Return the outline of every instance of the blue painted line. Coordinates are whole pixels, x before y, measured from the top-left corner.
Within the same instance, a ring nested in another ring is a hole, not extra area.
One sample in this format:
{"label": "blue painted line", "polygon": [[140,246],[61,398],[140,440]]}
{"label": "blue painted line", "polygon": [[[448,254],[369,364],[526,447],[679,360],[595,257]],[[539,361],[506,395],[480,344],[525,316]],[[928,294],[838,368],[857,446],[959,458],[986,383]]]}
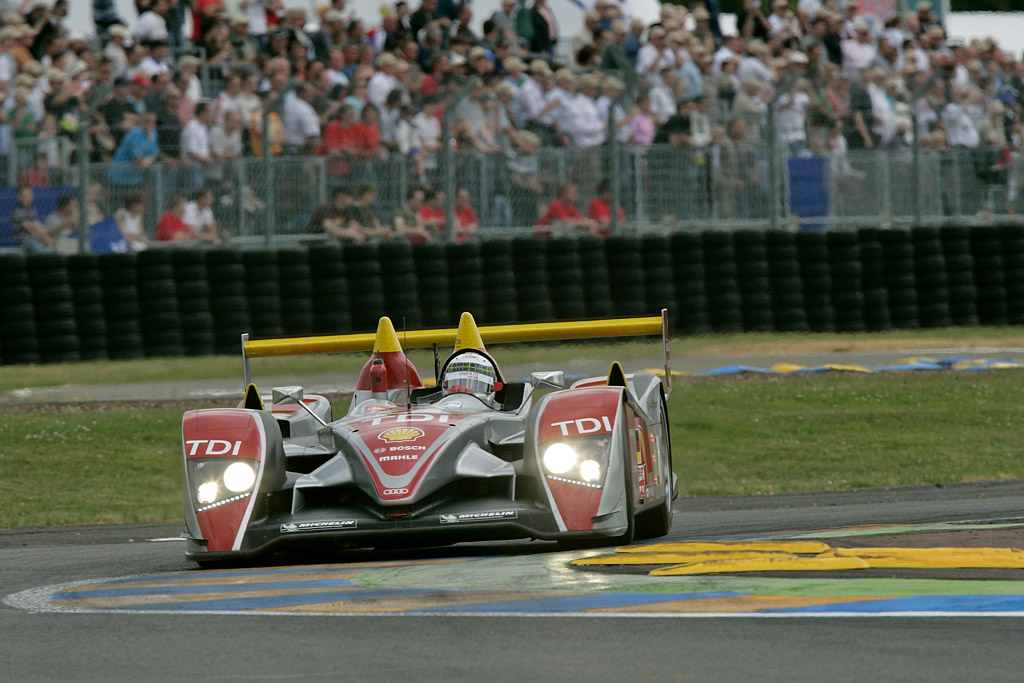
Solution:
{"label": "blue painted line", "polygon": [[245,611],[331,602],[345,602],[417,596],[437,592],[420,589],[387,589],[381,590],[338,591],[302,594],[263,596],[244,598],[229,598],[199,601],[179,602],[145,605],[136,605],[108,608],[138,611]]}
{"label": "blue painted line", "polygon": [[189,584],[166,586],[105,589],[84,591],[64,591],[54,594],[53,599],[68,600],[91,598],[132,596],[190,594],[258,591],[263,590],[273,590],[285,588],[331,588],[354,587],[350,580],[344,579],[326,580],[279,582],[266,582],[243,584]]}
{"label": "blue painted line", "polygon": [[1024,596],[1010,595],[955,595],[951,596],[933,595],[846,602],[833,604],[766,610],[758,610],[762,612],[795,613],[812,613],[849,612],[862,613],[909,612],[1024,612]]}
{"label": "blue painted line", "polygon": [[658,593],[619,593],[607,592],[573,596],[487,603],[480,603],[458,606],[409,610],[410,613],[421,612],[438,612],[447,613],[470,612],[574,612],[595,609],[622,607],[676,601],[740,596],[744,594],[731,592],[685,593],[662,594]]}

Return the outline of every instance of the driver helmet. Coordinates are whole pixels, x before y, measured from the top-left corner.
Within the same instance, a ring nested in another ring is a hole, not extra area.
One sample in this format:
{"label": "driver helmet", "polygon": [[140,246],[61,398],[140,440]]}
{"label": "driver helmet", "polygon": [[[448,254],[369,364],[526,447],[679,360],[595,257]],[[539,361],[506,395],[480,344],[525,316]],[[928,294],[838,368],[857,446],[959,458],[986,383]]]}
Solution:
{"label": "driver helmet", "polygon": [[447,366],[442,381],[442,388],[445,393],[452,393],[459,392],[463,393],[486,394],[493,393],[496,379],[496,371],[491,361],[483,355],[471,352],[457,355]]}

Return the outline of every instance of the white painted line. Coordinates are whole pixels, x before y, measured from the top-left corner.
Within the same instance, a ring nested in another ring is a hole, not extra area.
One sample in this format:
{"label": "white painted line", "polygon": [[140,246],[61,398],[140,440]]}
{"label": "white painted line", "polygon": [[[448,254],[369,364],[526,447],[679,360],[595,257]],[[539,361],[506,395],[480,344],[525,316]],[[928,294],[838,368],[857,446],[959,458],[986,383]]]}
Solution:
{"label": "white painted line", "polygon": [[186,539],[179,537],[163,537],[161,538],[156,538],[146,539],[147,541],[152,542],[168,542],[185,541]]}

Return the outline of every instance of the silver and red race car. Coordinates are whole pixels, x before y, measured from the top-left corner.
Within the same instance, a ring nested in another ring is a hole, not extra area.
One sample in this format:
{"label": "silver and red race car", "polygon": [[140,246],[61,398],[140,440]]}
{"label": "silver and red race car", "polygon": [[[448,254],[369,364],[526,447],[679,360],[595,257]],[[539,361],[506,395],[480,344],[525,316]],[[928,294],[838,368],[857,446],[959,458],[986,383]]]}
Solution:
{"label": "silver and red race car", "polygon": [[[407,357],[390,320],[382,317],[376,334],[242,341],[247,394],[238,408],[197,409],[184,414],[182,426],[187,557],[204,565],[301,546],[337,548],[439,545],[462,541],[535,538],[577,545],[627,543],[636,538],[661,536],[669,532],[676,489],[666,408],[668,389],[653,373],[626,374],[616,361],[607,376],[582,379],[566,388],[563,372],[534,372],[528,381],[512,381],[504,376],[483,343],[662,334],[668,373],[667,311],[659,317],[480,327],[464,312],[458,329],[404,331],[405,347],[435,347],[435,382],[423,382]],[[371,349],[346,414],[338,420],[325,397],[305,394],[301,387],[279,387],[262,396],[251,381],[250,358]],[[454,352],[441,365],[436,346],[454,345]]]}

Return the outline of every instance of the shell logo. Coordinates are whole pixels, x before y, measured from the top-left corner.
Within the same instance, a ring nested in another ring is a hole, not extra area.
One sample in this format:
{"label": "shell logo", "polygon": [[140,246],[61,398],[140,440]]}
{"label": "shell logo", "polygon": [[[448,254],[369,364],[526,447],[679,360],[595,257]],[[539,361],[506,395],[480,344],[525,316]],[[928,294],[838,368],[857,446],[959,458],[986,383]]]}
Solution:
{"label": "shell logo", "polygon": [[415,441],[424,435],[424,431],[418,428],[412,427],[399,427],[387,430],[381,433],[379,438],[388,443]]}

